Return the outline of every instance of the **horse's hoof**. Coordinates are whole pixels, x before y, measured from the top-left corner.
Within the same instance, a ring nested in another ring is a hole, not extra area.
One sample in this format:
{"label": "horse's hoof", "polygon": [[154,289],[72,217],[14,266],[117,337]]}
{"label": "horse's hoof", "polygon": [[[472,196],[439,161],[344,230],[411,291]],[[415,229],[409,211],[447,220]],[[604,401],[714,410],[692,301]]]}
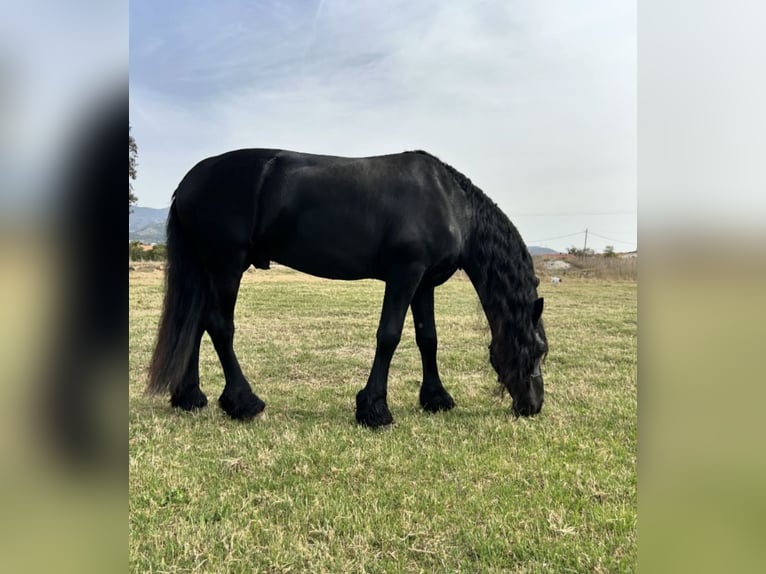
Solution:
{"label": "horse's hoof", "polygon": [[389,426],[393,424],[393,418],[390,412],[386,408],[386,412],[377,412],[373,413],[369,412],[361,412],[357,409],[356,416],[356,420],[361,425],[370,428],[377,428]]}
{"label": "horse's hoof", "polygon": [[191,390],[187,390],[175,396],[171,396],[170,400],[171,406],[187,411],[191,411],[204,408],[208,402],[206,395],[201,390],[198,386],[194,386]]}
{"label": "horse's hoof", "polygon": [[229,395],[224,392],[219,398],[219,406],[232,418],[238,420],[250,420],[262,412],[265,408],[265,403],[251,391],[241,392],[235,395]]}
{"label": "horse's hoof", "polygon": [[442,388],[435,392],[420,392],[420,404],[425,411],[435,413],[441,411],[448,411],[455,407],[455,403],[454,401],[447,391]]}
{"label": "horse's hoof", "polygon": [[357,394],[356,419],[358,423],[369,428],[376,428],[393,425],[393,418],[387,406],[385,398],[379,398],[371,402],[367,400],[364,389]]}

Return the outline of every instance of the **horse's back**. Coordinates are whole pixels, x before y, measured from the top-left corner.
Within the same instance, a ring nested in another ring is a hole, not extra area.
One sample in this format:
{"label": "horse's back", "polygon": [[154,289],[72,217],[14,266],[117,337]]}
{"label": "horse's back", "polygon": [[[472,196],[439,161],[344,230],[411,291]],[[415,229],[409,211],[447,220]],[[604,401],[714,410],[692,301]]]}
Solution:
{"label": "horse's back", "polygon": [[277,164],[261,196],[258,241],[266,246],[273,260],[314,274],[336,278],[386,277],[406,260],[430,267],[454,258],[462,243],[462,222],[464,207],[460,201],[460,194],[453,181],[429,158],[409,153],[365,158],[348,158],[286,153],[276,159]]}
{"label": "horse's back", "polygon": [[255,261],[266,262],[272,260],[315,275],[346,279],[373,277],[384,279],[391,270],[406,260],[429,267],[448,267],[456,261],[462,246],[466,216],[464,194],[436,159],[424,154],[408,153],[362,158],[327,156],[272,149],[249,149],[231,152],[203,160],[187,174],[176,193],[179,212],[201,233],[204,241],[246,243]]}

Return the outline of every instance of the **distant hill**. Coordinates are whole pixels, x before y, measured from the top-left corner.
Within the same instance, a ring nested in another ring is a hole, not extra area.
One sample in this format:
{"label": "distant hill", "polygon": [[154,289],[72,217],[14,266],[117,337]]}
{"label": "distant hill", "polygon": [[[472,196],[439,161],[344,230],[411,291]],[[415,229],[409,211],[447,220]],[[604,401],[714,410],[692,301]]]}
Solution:
{"label": "distant hill", "polygon": [[154,208],[134,206],[129,216],[129,231],[136,231],[146,227],[152,224],[166,221],[169,209],[170,208]]}
{"label": "distant hill", "polygon": [[529,253],[534,256],[535,255],[557,254],[559,252],[553,249],[543,247],[535,246],[529,246],[528,249]]}
{"label": "distant hill", "polygon": [[144,243],[165,243],[165,226],[169,208],[154,208],[135,206],[129,216],[129,241],[140,241]]}
{"label": "distant hill", "polygon": [[151,224],[139,230],[129,232],[129,241],[139,241],[145,244],[150,244],[154,243],[161,244],[166,244],[166,226],[164,222]]}

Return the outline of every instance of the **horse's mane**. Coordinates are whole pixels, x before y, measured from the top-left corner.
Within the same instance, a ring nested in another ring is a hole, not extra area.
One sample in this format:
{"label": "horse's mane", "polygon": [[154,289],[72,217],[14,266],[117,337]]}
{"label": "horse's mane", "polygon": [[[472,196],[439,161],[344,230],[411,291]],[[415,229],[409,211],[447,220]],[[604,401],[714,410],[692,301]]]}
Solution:
{"label": "horse's mane", "polygon": [[[508,378],[528,375],[534,362],[533,350],[535,346],[532,312],[533,303],[537,298],[539,279],[535,276],[533,260],[517,229],[499,207],[467,177],[453,167],[425,151],[418,150],[414,152],[432,157],[446,169],[465,194],[473,213],[466,250],[460,263],[475,287],[488,320],[492,336],[490,347],[490,358],[501,382],[508,386]],[[545,336],[541,319],[539,333],[545,341]]]}

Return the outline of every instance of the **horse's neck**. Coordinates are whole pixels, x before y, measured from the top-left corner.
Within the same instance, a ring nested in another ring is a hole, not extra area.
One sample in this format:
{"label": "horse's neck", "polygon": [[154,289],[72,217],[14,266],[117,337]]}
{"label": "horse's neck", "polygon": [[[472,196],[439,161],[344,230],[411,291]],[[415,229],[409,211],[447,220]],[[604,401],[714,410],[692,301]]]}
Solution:
{"label": "horse's neck", "polygon": [[493,333],[501,329],[502,321],[513,315],[518,308],[536,297],[535,281],[533,264],[524,244],[518,233],[504,214],[493,204],[484,205],[472,230],[468,244],[468,249],[463,260],[463,266],[477,293]]}

